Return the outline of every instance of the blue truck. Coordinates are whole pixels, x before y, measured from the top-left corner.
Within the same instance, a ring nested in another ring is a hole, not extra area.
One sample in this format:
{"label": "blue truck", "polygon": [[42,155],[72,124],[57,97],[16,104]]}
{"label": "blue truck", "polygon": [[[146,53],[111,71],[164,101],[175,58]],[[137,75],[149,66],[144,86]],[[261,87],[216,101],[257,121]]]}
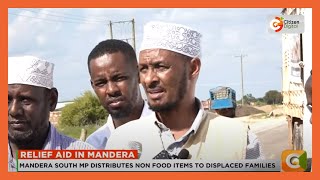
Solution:
{"label": "blue truck", "polygon": [[229,87],[226,87],[220,86],[209,90],[211,104],[210,109],[214,110],[229,109],[235,109],[236,107],[236,91]]}

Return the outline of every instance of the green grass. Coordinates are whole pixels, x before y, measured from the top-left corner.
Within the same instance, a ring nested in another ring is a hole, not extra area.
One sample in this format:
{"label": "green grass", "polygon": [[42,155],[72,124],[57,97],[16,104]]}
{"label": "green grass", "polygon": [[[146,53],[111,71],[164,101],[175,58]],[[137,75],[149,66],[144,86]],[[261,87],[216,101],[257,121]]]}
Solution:
{"label": "green grass", "polygon": [[82,126],[58,126],[57,128],[59,132],[70,137],[72,137],[79,140],[81,132],[82,129],[86,129],[87,131],[87,137],[100,127],[105,123],[107,122],[105,121],[103,122],[100,123],[102,124],[94,124]]}

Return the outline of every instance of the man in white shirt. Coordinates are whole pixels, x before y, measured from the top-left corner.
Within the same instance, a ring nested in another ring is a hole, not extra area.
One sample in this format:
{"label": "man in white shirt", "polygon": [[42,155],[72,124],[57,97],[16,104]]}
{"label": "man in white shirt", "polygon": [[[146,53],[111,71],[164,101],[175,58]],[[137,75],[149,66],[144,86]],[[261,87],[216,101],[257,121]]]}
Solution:
{"label": "man in white shirt", "polygon": [[212,113],[204,111],[198,98],[195,97],[195,89],[201,66],[200,55],[200,42],[201,34],[192,28],[179,24],[160,22],[150,22],[145,25],[142,43],[139,56],[139,63],[140,81],[146,91],[149,106],[154,112],[152,116],[142,118],[137,121],[130,122],[120,127],[112,134],[106,147],[108,149],[132,149],[131,144],[138,144],[137,149],[141,154],[140,159],[169,159],[177,157],[181,159],[203,159],[207,160],[214,159],[228,160],[245,159],[259,159],[263,158],[259,141],[255,135],[250,132],[248,126],[241,122],[235,118],[229,118],[215,115]]}
{"label": "man in white shirt", "polygon": [[99,99],[102,106],[108,111],[109,115],[106,124],[101,127],[87,138],[86,142],[98,149],[104,149],[111,134],[116,128],[130,121],[138,119],[151,113],[152,112],[142,98],[139,86],[139,75],[136,55],[134,49],[127,43],[123,41],[114,39],[110,39],[101,42],[92,50],[88,57],[88,67],[91,79],[91,85]]}

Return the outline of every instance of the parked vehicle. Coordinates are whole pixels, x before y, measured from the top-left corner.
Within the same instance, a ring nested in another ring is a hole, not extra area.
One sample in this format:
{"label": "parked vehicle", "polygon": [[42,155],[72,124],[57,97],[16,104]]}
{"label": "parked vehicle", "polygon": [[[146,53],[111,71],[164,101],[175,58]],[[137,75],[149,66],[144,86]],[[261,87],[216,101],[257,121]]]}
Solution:
{"label": "parked vehicle", "polygon": [[220,86],[209,90],[211,103],[211,109],[217,110],[218,109],[232,108],[236,108],[236,91],[229,87],[226,87]]}

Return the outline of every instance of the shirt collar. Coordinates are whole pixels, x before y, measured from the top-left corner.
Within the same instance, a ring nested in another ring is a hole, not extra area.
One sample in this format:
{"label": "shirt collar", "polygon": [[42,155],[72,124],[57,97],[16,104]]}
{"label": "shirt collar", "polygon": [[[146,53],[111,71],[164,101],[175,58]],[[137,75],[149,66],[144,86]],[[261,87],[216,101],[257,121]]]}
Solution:
{"label": "shirt collar", "polygon": [[199,110],[193,123],[192,124],[191,128],[189,129],[194,130],[194,133],[196,133],[199,128],[200,125],[203,119],[204,111],[204,109],[199,99],[196,98],[196,101],[198,108],[199,106]]}
{"label": "shirt collar", "polygon": [[[145,101],[144,100],[144,104],[142,112],[140,118],[151,114],[153,113],[153,111],[149,109],[149,106],[147,102]],[[107,119],[107,123],[106,123],[112,133],[115,129],[115,128],[111,115],[109,114]]]}
{"label": "shirt collar", "polygon": [[[203,119],[202,116],[203,118],[204,113],[204,109],[198,98],[196,98],[196,103],[199,108],[199,110],[190,128],[178,141],[185,138],[187,135],[188,137],[190,133],[196,133],[199,128],[200,125]],[[156,114],[155,112],[154,115],[155,119],[154,121],[155,125],[160,129],[164,131],[169,129],[162,123],[157,119]]]}
{"label": "shirt collar", "polygon": [[44,144],[43,149],[44,150],[54,149],[53,146],[54,143],[51,142],[55,141],[56,137],[55,139],[56,132],[57,134],[56,130],[53,125],[49,122],[49,128],[50,126],[49,130],[46,140]]}
{"label": "shirt collar", "polygon": [[109,128],[110,131],[114,131],[115,130],[115,126],[114,125],[113,120],[110,114],[109,114],[107,119],[107,123],[106,123]]}
{"label": "shirt collar", "polygon": [[150,109],[148,104],[147,101],[144,101],[144,105],[143,110],[141,116],[142,117],[147,116],[153,113],[154,112]]}

